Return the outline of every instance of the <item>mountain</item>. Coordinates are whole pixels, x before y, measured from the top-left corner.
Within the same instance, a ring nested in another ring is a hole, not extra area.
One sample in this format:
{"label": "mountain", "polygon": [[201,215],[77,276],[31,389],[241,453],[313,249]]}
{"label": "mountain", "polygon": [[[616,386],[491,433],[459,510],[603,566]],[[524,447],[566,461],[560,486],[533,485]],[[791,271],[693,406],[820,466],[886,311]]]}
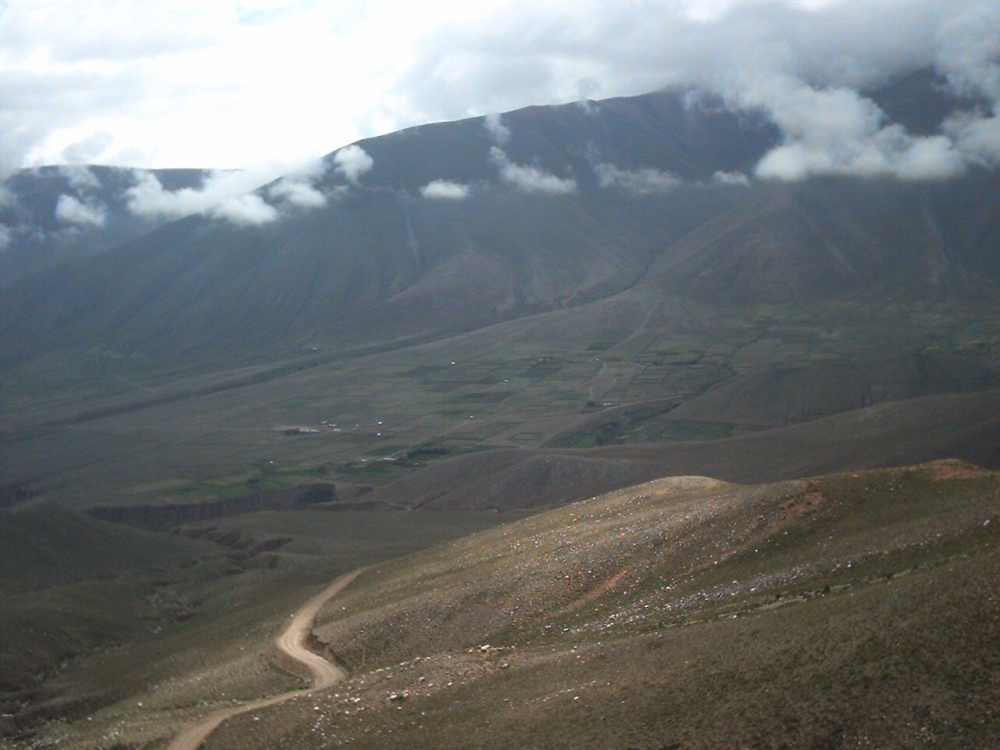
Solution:
{"label": "mountain", "polygon": [[95,255],[146,234],[171,220],[162,214],[138,213],[130,206],[130,191],[144,181],[154,179],[165,190],[173,192],[202,188],[210,171],[200,169],[171,169],[149,170],[80,165],[20,170],[0,181],[0,285],[6,286],[46,268],[71,260]]}
{"label": "mountain", "polygon": [[[979,165],[946,181],[826,176],[785,182],[754,176],[754,166],[784,140],[760,112],[736,112],[692,89],[629,98],[547,107],[420,127],[350,145],[327,156],[316,171],[287,176],[174,222],[144,224],[133,200],[143,185],[168,203],[213,179],[200,171],[146,174],[95,168],[20,172],[2,200],[12,279],[0,294],[0,664],[0,736],[13,747],[164,748],[182,728],[228,713],[208,743],[213,747],[516,747],[678,748],[997,746],[998,479],[1000,440],[1000,172]],[[951,112],[977,105],[949,97],[933,76],[920,71],[870,93],[890,120],[917,134],[934,134]],[[350,671],[346,683],[311,692],[276,637],[307,612],[318,615],[304,645]],[[342,574],[367,566],[328,606],[304,606]]]}
{"label": "mountain", "polygon": [[[729,113],[718,103],[681,90],[594,104],[536,108],[506,114],[492,132],[484,118],[419,127],[354,145],[368,170],[355,175],[332,155],[308,189],[326,205],[308,209],[284,198],[295,184],[279,181],[251,196],[275,218],[265,223],[234,223],[214,214],[193,216],[129,243],[110,255],[54,271],[12,288],[5,296],[4,362],[9,367],[67,345],[73,352],[104,345],[155,361],[228,357],[242,360],[298,346],[370,342],[417,335],[439,335],[612,296],[643,281],[720,305],[823,297],[882,284],[881,293],[897,294],[902,280],[909,294],[937,294],[943,285],[990,290],[1000,271],[994,247],[1000,234],[997,175],[981,170],[947,183],[835,178],[789,183],[758,181],[744,186],[745,174],[776,142],[777,132],[758,115]],[[419,192],[435,184],[453,188],[452,199]]]}
{"label": "mountain", "polygon": [[[353,144],[329,155],[314,174],[289,176],[100,253],[43,271],[7,286],[1,300],[0,367],[5,387],[3,484],[13,492],[45,492],[72,504],[205,501],[295,486],[318,478],[376,487],[446,458],[489,449],[585,448],[620,443],[670,443],[741,438],[815,419],[928,396],[986,392],[1000,388],[1000,173],[977,166],[947,181],[827,176],[789,182],[752,178],[751,169],[780,139],[760,113],[728,111],[719,101],[691,90],[670,90],[633,98],[521,110],[492,117],[423,126]],[[919,72],[871,94],[898,123],[924,133],[963,102],[946,98],[929,75]],[[924,433],[927,450],[912,448],[913,461],[934,458],[935,435]],[[844,428],[836,455],[851,455],[852,432]]]}
{"label": "mountain", "polygon": [[[374,162],[358,186],[351,186],[327,158],[328,170],[312,186],[330,197],[326,206],[311,211],[288,207],[289,214],[270,224],[243,226],[208,215],[193,216],[140,239],[106,257],[35,278],[7,293],[5,310],[17,334],[14,357],[32,356],[57,342],[80,341],[80,330],[88,329],[87,342],[134,350],[157,359],[205,353],[273,351],[274,342],[364,340],[457,330],[608,295],[631,285],[649,262],[656,246],[698,225],[725,196],[696,194],[667,204],[611,195],[596,186],[595,159],[618,159],[622,168],[667,163],[694,179],[709,179],[715,171],[745,168],[775,135],[763,123],[741,130],[737,117],[724,111],[686,111],[682,94],[608,103],[597,116],[579,107],[533,108],[504,117],[515,136],[504,146],[506,163],[524,169],[522,189],[498,180],[494,138],[481,119],[418,128],[358,144]],[[473,185],[466,200],[422,198],[416,191],[438,179]],[[545,177],[575,182],[573,192],[546,189]],[[276,183],[259,194],[273,202]]]}

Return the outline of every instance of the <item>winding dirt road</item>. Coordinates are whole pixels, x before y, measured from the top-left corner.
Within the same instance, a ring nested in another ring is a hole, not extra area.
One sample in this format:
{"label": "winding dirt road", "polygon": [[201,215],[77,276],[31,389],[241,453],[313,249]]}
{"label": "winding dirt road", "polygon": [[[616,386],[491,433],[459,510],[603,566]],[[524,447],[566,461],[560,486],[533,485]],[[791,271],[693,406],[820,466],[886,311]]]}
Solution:
{"label": "winding dirt road", "polygon": [[330,686],[345,679],[347,675],[346,671],[305,648],[303,642],[319,609],[329,600],[345,588],[361,573],[363,568],[339,577],[320,593],[311,599],[295,613],[290,624],[275,640],[277,647],[292,658],[307,666],[313,675],[311,688],[286,692],[239,706],[220,709],[209,714],[204,720],[186,729],[174,738],[167,750],[197,750],[209,735],[223,722],[233,716],[280,703],[297,696],[306,695]]}

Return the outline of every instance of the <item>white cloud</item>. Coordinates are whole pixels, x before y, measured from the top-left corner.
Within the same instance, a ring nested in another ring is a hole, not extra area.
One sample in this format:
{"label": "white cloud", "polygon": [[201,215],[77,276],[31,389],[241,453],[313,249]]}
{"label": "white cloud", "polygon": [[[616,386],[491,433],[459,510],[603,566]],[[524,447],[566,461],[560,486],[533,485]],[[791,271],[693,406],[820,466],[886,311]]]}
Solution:
{"label": "white cloud", "polygon": [[135,215],[178,218],[206,210],[229,199],[248,192],[275,177],[272,168],[257,170],[214,172],[209,174],[200,188],[185,188],[175,191],[165,190],[154,174],[138,171],[134,173],[136,184],[124,192],[129,209]]}
{"label": "white cloud", "polygon": [[336,153],[333,158],[336,172],[352,183],[356,183],[359,178],[373,168],[374,160],[360,146],[353,144],[340,149]]}
{"label": "white cloud", "polygon": [[[640,94],[672,84],[697,85],[722,95],[733,106],[755,106],[775,119],[786,138],[770,163],[787,162],[786,173],[942,174],[953,157],[940,141],[901,140],[877,112],[866,111],[860,90],[923,66],[936,65],[955,89],[987,98],[990,108],[943,133],[966,162],[991,158],[1000,87],[1000,5],[994,0],[672,0],[642,2],[485,0],[459,6],[447,0],[316,3],[287,0],[111,0],[30,2],[3,2],[0,17],[0,176],[18,167],[67,162],[116,163],[139,167],[252,167],[259,160],[284,162],[324,154],[340,144],[426,122],[505,111],[529,105]],[[839,108],[872,124],[830,139],[826,120]],[[820,123],[802,114],[826,95]]]}
{"label": "white cloud", "polygon": [[726,185],[740,185],[745,186],[749,185],[749,181],[748,176],[740,172],[734,172],[716,171],[712,177],[712,183]]}
{"label": "white cloud", "polygon": [[89,191],[98,189],[101,185],[100,181],[87,166],[74,164],[68,164],[60,167],[60,173],[66,178],[69,185],[79,191]]}
{"label": "white cloud", "polygon": [[83,202],[72,196],[64,194],[58,198],[55,213],[56,218],[61,222],[81,226],[104,226],[106,217],[106,208],[98,202]]}
{"label": "white cloud", "polygon": [[422,187],[420,191],[422,197],[430,199],[455,200],[462,200],[466,198],[470,195],[470,189],[468,185],[442,180],[435,180]]}
{"label": "white cloud", "polygon": [[280,217],[277,209],[267,203],[259,196],[255,194],[246,194],[227,199],[210,210],[210,215],[239,226],[258,226],[276,221]]}
{"label": "white cloud", "polygon": [[63,149],[60,156],[71,165],[92,163],[99,159],[114,144],[114,137],[111,133],[104,131],[99,131],[80,140],[72,142]]}
{"label": "white cloud", "polygon": [[610,163],[600,163],[593,168],[601,188],[611,188],[638,195],[666,194],[682,183],[681,179],[677,175],[651,168],[643,168],[636,170],[623,170]]}
{"label": "white cloud", "polygon": [[958,3],[937,31],[937,46],[934,57],[935,64],[948,78],[951,85],[959,92],[967,95],[987,97],[996,106],[1000,93],[1000,8],[995,2],[976,2],[972,3]]}
{"label": "white cloud", "polygon": [[968,162],[992,167],[1000,165],[1000,119],[996,115],[988,117],[975,113],[968,113],[951,118],[946,124],[945,130],[954,140],[957,148]]}
{"label": "white cloud", "polygon": [[503,124],[501,115],[496,113],[490,113],[485,116],[484,121],[484,126],[489,133],[495,144],[502,147],[506,145],[511,136],[511,132],[509,128]]}
{"label": "white cloud", "polygon": [[289,178],[283,178],[269,188],[268,193],[272,198],[281,199],[293,205],[305,208],[317,208],[326,205],[327,197],[320,191],[314,187],[306,180]]}
{"label": "white cloud", "polygon": [[13,235],[11,231],[7,226],[0,224],[0,252],[4,251],[9,246],[13,240]]}
{"label": "white cloud", "polygon": [[868,177],[889,175],[905,179],[937,179],[953,175],[963,169],[962,160],[949,139],[941,136],[911,137],[900,125],[884,125],[885,116],[875,103],[846,88],[816,89],[784,76],[773,76],[743,90],[738,95],[741,104],[766,110],[785,135],[786,142],[765,155],[755,169],[758,177],[797,181],[815,174],[832,174]]}
{"label": "white cloud", "polygon": [[536,167],[517,164],[510,162],[505,152],[496,146],[492,146],[490,152],[490,159],[499,169],[502,180],[523,192],[534,193],[565,194],[576,192],[578,183],[572,179],[564,179]]}

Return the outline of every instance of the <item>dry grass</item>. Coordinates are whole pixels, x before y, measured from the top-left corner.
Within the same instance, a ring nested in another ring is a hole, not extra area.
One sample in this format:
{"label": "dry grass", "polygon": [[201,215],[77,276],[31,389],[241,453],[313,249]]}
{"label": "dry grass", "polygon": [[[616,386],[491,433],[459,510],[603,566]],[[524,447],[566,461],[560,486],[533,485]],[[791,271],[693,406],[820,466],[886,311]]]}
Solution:
{"label": "dry grass", "polygon": [[207,747],[571,748],[868,747],[988,747],[1000,739],[1000,477],[953,465],[852,474],[752,488],[707,480],[662,480],[515,523],[371,570],[328,609],[318,630],[356,674],[336,690],[239,719],[223,727]]}

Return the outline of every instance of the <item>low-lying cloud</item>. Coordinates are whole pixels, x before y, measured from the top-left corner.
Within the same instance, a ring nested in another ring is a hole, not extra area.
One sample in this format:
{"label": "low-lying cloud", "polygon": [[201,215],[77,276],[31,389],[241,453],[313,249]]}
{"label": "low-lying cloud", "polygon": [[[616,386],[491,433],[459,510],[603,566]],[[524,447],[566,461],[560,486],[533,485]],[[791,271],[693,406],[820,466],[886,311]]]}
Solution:
{"label": "low-lying cloud", "polygon": [[[731,110],[761,112],[779,127],[783,140],[752,172],[755,176],[792,181],[820,174],[893,177],[909,180],[932,180],[952,176],[971,164],[1000,165],[1000,5],[994,0],[792,0],[695,0],[611,5],[594,0],[581,0],[573,5],[549,4],[519,13],[497,11],[487,24],[456,23],[449,36],[466,41],[457,51],[441,33],[400,88],[410,99],[447,106],[447,100],[487,101],[497,110],[547,101],[575,102],[582,82],[591,82],[587,98],[639,94],[667,86],[695,87],[720,96]],[[933,68],[944,77],[953,92],[983,99],[986,106],[954,118],[936,135],[906,133],[864,93],[923,68]],[[529,102],[518,98],[518,91],[546,91]]]}
{"label": "low-lying cloud", "polygon": [[577,182],[573,179],[564,179],[543,170],[534,166],[522,165],[511,162],[504,151],[496,146],[492,146],[490,152],[490,161],[499,168],[501,179],[522,192],[533,193],[564,194],[574,193],[577,189]]}
{"label": "low-lying cloud", "polygon": [[317,208],[327,205],[327,196],[316,188],[306,179],[283,178],[269,188],[268,193],[273,199],[277,199],[302,208]]}
{"label": "low-lying cloud", "polygon": [[910,180],[942,179],[955,175],[963,169],[963,159],[952,141],[944,136],[913,137],[900,125],[886,123],[886,116],[874,102],[847,88],[817,89],[778,77],[757,86],[744,87],[736,96],[743,107],[765,109],[784,134],[786,142],[765,155],[754,169],[757,177],[799,181],[811,175],[846,175],[866,177],[889,176]]}
{"label": "low-lying cloud", "polygon": [[749,185],[750,181],[746,174],[739,172],[716,171],[712,176],[711,183],[721,185],[734,185],[745,186]]}
{"label": "low-lying cloud", "polygon": [[502,122],[502,115],[494,113],[490,113],[485,116],[484,121],[484,126],[497,146],[504,147],[510,139],[511,135],[511,130]]}
{"label": "low-lying cloud", "polygon": [[[326,152],[336,145],[422,123],[462,118],[527,106],[642,94],[668,86],[696,86],[721,96],[732,109],[753,109],[771,118],[782,131],[782,142],[755,172],[774,179],[799,179],[812,174],[890,175],[906,179],[933,179],[973,164],[1000,165],[1000,2],[989,0],[673,0],[621,3],[592,0],[540,3],[498,0],[458,7],[453,3],[402,4],[385,0],[353,4],[348,23],[336,3],[284,3],[278,12],[249,12],[238,1],[178,5],[166,0],[7,2],[0,18],[4,85],[0,105],[0,176],[19,168],[72,161],[157,166],[248,165],[262,155],[270,161]],[[934,68],[952,91],[984,99],[981,109],[960,114],[930,137],[902,132],[862,93],[921,68]],[[333,165],[352,183],[371,168],[350,146]],[[349,70],[351,75],[328,75],[321,93],[301,74],[305,70]],[[500,117],[485,121],[495,146],[508,148]]]}
{"label": "low-lying cloud", "polygon": [[55,216],[60,222],[81,227],[87,226],[94,227],[104,226],[106,219],[106,207],[98,201],[81,201],[71,195],[63,194],[58,199],[55,212]]}
{"label": "low-lying cloud", "polygon": [[229,199],[253,190],[268,180],[263,174],[253,171],[229,171],[208,173],[200,188],[184,188],[174,191],[165,189],[154,173],[137,171],[133,174],[137,184],[125,191],[128,208],[134,214],[142,216],[154,216],[168,218],[179,218],[207,210]]}
{"label": "low-lying cloud", "polygon": [[955,147],[966,162],[982,166],[993,167],[1000,165],[1000,116],[986,117],[972,112],[952,117],[945,125],[945,131],[955,141]]}
{"label": "low-lying cloud", "polygon": [[465,200],[470,194],[470,188],[468,185],[442,180],[434,180],[421,188],[420,193],[422,197],[430,199],[445,200]]}
{"label": "low-lying cloud", "polygon": [[76,190],[85,192],[99,189],[101,184],[98,178],[86,165],[78,164],[63,165],[59,168],[60,172],[66,179],[70,187]]}
{"label": "low-lying cloud", "polygon": [[[124,192],[129,210],[135,215],[177,218],[208,211],[214,217],[228,220],[240,226],[264,224],[278,219],[284,206],[308,209],[323,207],[327,202],[327,196],[314,186],[314,182],[324,169],[321,159],[292,165],[270,165],[258,169],[209,172],[200,187],[172,191],[164,188],[154,173],[136,170],[133,174],[136,184]],[[271,203],[252,191],[273,180],[279,170],[286,170],[286,175],[275,182],[266,190]]]}
{"label": "low-lying cloud", "polygon": [[343,177],[350,183],[357,183],[358,179],[373,168],[374,160],[365,150],[356,144],[352,144],[338,150],[334,155],[333,160],[335,172]]}
{"label": "low-lying cloud", "polygon": [[278,210],[263,200],[259,195],[251,193],[230,198],[215,206],[208,213],[216,218],[223,219],[238,226],[258,226],[274,222],[279,218]]}
{"label": "low-lying cloud", "polygon": [[599,187],[607,189],[615,189],[628,193],[638,195],[662,195],[669,192],[682,183],[681,178],[674,174],[652,168],[643,168],[635,170],[623,170],[610,163],[600,163],[593,168],[598,180]]}

